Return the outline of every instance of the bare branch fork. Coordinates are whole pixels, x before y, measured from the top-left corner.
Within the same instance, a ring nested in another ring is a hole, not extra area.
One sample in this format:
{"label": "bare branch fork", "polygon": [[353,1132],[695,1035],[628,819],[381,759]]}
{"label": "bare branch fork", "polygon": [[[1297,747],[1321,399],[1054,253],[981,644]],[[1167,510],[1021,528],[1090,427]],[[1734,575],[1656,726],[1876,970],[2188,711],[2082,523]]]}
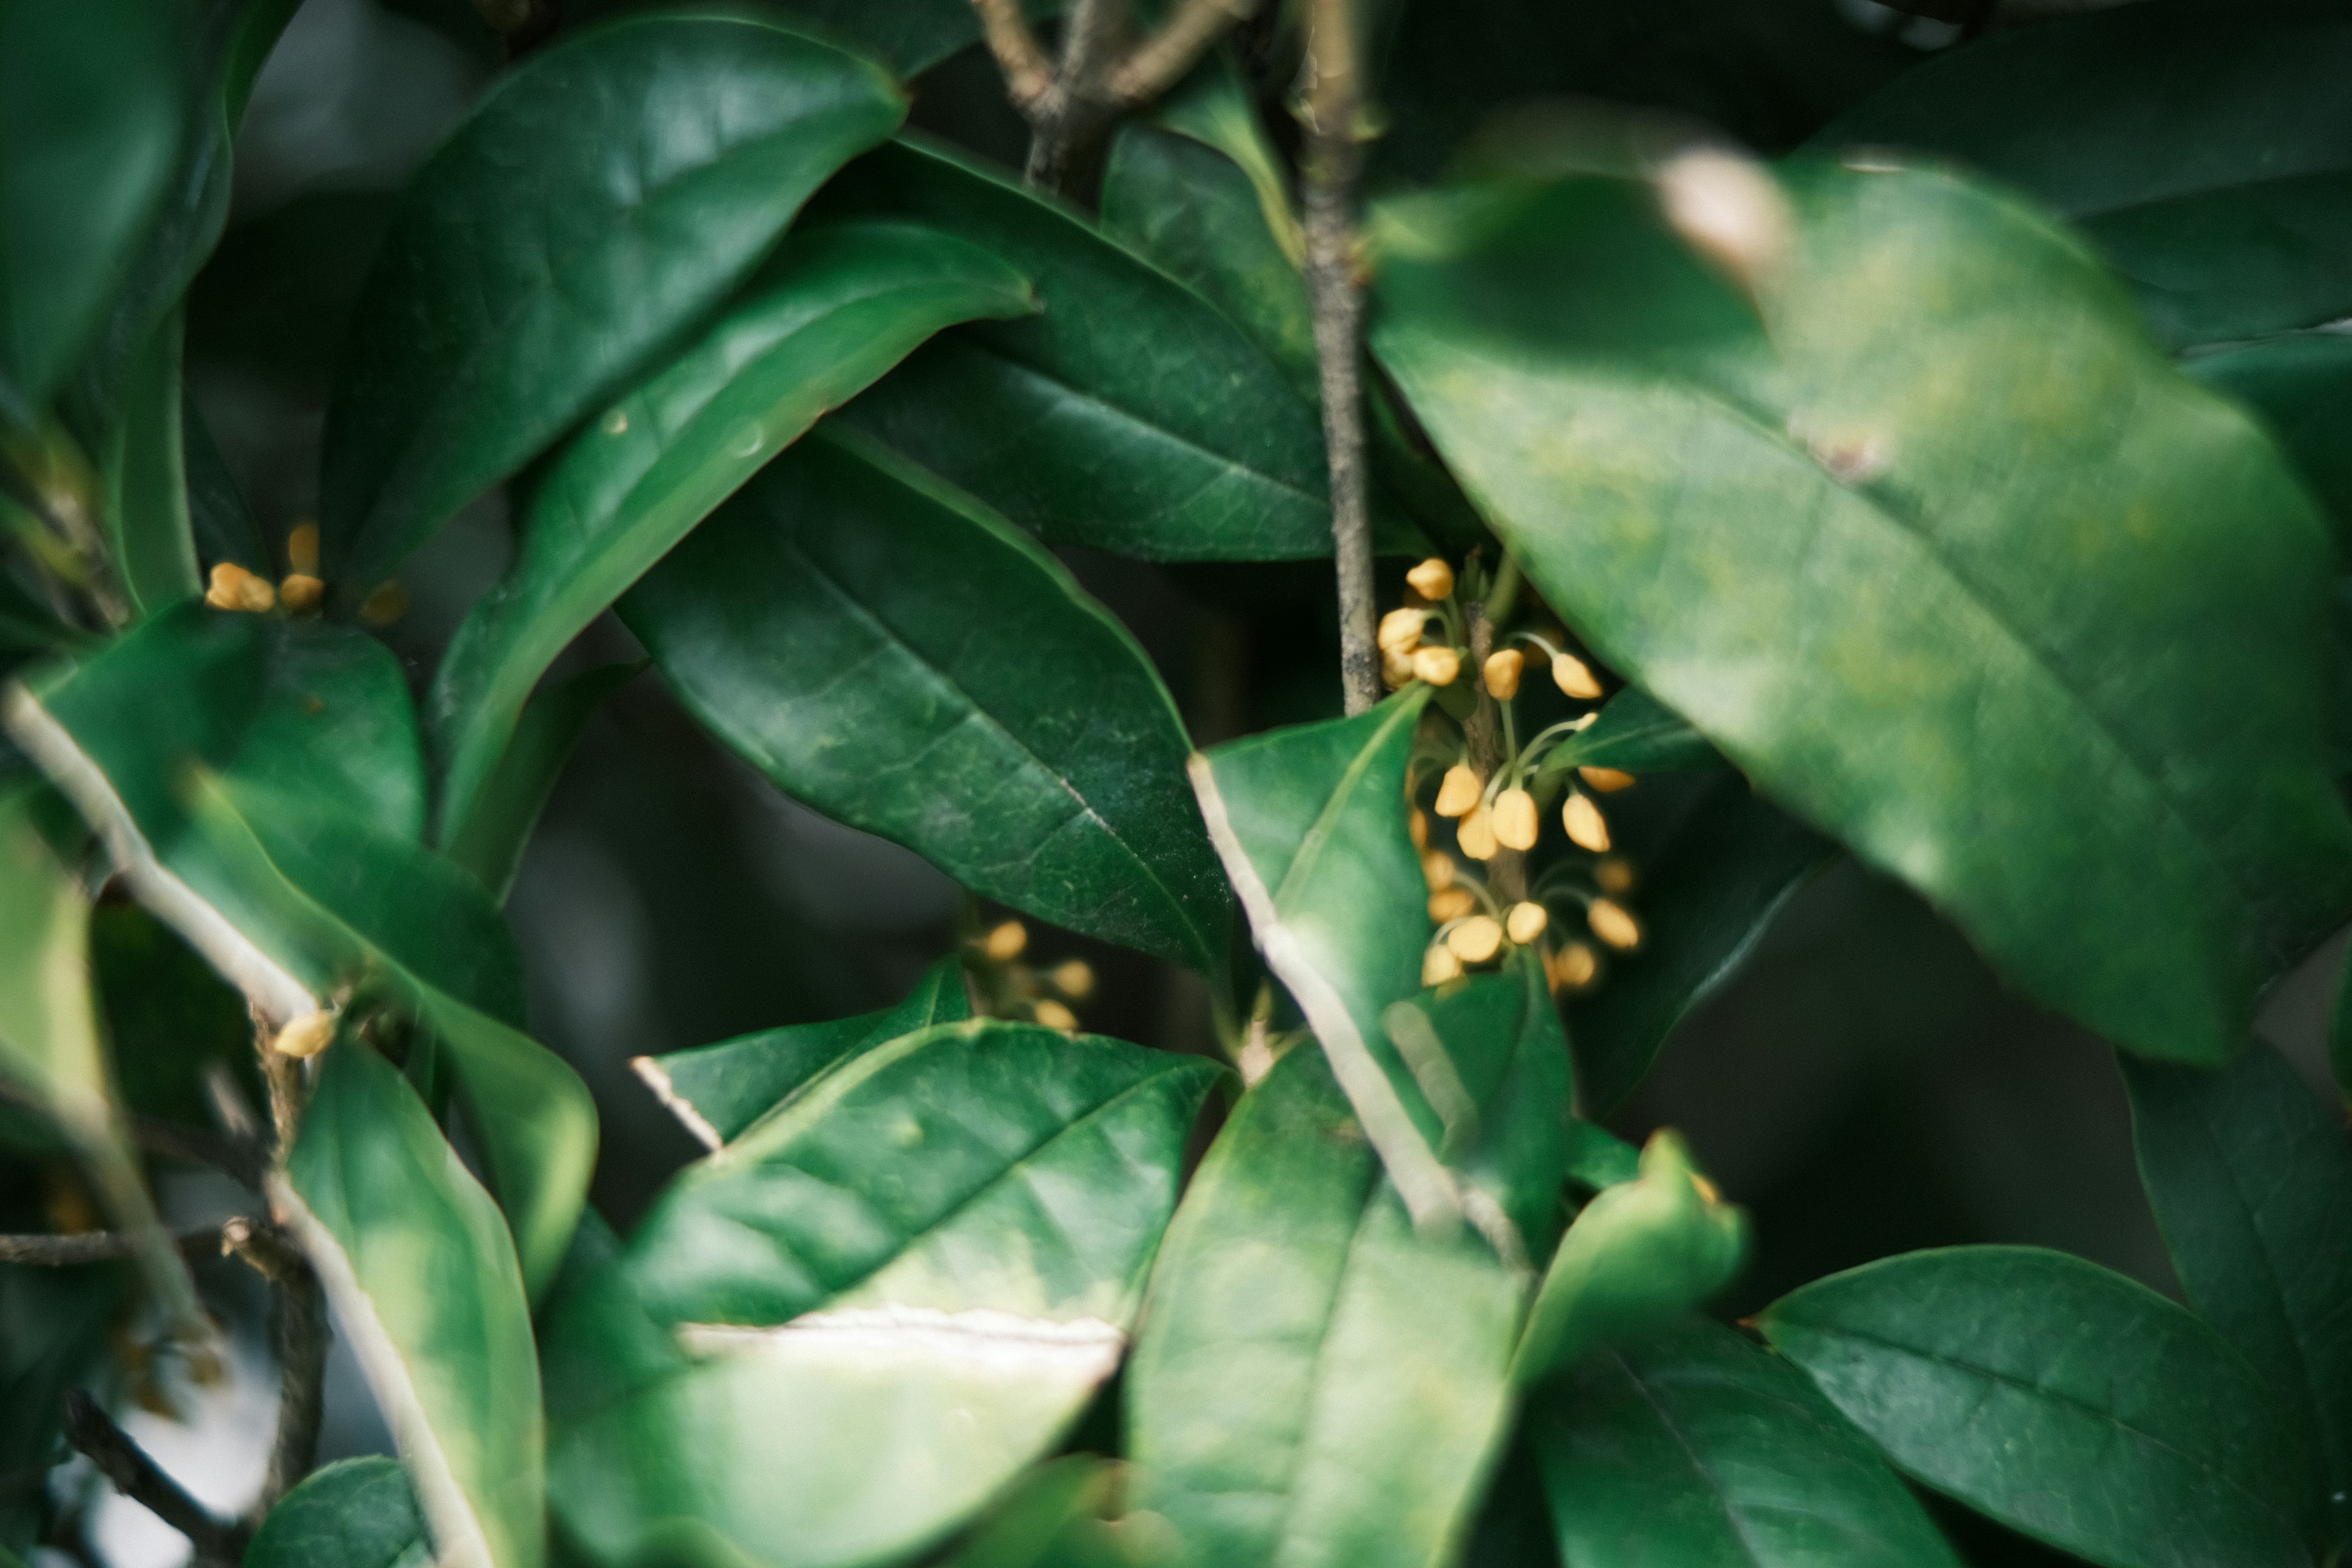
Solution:
{"label": "bare branch fork", "polygon": [[1005,79],[1009,100],[1033,128],[1026,178],[1037,187],[1059,191],[1076,152],[1114,116],[1150,103],[1172,87],[1225,32],[1255,14],[1259,0],[1181,0],[1155,32],[1124,51],[1130,0],[1072,0],[1058,62],[1047,54],[1023,11],[1021,0],[971,0],[982,22],[983,36]]}
{"label": "bare branch fork", "polygon": [[173,1479],[120,1427],[85,1390],[68,1389],[65,1407],[65,1433],[72,1447],[88,1457],[121,1494],[137,1501],[190,1540],[199,1568],[233,1568],[242,1556],[246,1535],[240,1526],[216,1519]]}

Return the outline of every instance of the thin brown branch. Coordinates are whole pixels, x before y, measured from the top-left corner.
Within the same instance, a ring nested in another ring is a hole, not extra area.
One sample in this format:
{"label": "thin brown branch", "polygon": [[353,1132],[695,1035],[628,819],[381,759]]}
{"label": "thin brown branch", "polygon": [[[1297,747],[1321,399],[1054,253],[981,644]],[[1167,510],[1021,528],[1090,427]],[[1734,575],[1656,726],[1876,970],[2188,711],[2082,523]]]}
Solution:
{"label": "thin brown branch", "polygon": [[1033,132],[1024,177],[1033,187],[1058,193],[1064,188],[1076,155],[1113,112],[1104,95],[1104,82],[1127,28],[1131,0],[1074,0],[1066,15],[1061,57],[1051,88],[1030,114]]}
{"label": "thin brown branch", "polygon": [[[140,1240],[125,1232],[95,1231],[59,1235],[43,1234],[0,1235],[0,1263],[49,1267],[71,1267],[135,1258],[140,1251]],[[208,1227],[174,1236],[173,1242],[184,1256],[208,1256],[218,1248],[222,1236],[221,1227]]]}
{"label": "thin brown branch", "polygon": [[1345,710],[1355,715],[1377,704],[1382,688],[1376,642],[1360,359],[1362,298],[1356,268],[1355,201],[1361,163],[1358,42],[1351,0],[1307,0],[1308,44],[1302,69],[1301,117],[1307,134],[1305,166],[1305,226],[1309,289],[1326,440],[1335,549]]}
{"label": "thin brown branch", "polygon": [[1017,110],[1029,118],[1052,90],[1055,78],[1054,66],[1021,8],[1020,0],[971,0],[982,24],[984,39],[1005,80],[1008,95]]}
{"label": "thin brown branch", "polygon": [[228,1222],[220,1234],[223,1249],[239,1256],[261,1272],[273,1287],[270,1323],[273,1351],[279,1368],[280,1397],[277,1430],[264,1485],[247,1518],[256,1523],[309,1473],[315,1461],[323,1408],[323,1387],[329,1326],[321,1288],[306,1257],[289,1234],[268,1223],[239,1218]]}
{"label": "thin brown branch", "polygon": [[[1491,778],[1506,761],[1499,704],[1484,688],[1483,675],[1478,674],[1476,705],[1465,729],[1472,765],[1482,779]],[[1489,886],[1496,900],[1507,906],[1526,899],[1526,853],[1504,847],[1486,864]],[[1494,623],[1488,618],[1486,602],[1476,598],[1465,599],[1470,651],[1469,671],[1481,672],[1494,647]]]}
{"label": "thin brown branch", "polygon": [[121,1494],[133,1500],[187,1537],[195,1549],[195,1561],[205,1568],[229,1568],[241,1559],[245,1538],[240,1527],[215,1519],[126,1435],[84,1389],[68,1389],[65,1404],[65,1436],[73,1447],[86,1455]]}
{"label": "thin brown branch", "polygon": [[1260,0],[1183,0],[1160,27],[1109,70],[1105,81],[1106,97],[1120,110],[1134,110],[1157,100],[1175,85],[1223,36],[1255,15]]}

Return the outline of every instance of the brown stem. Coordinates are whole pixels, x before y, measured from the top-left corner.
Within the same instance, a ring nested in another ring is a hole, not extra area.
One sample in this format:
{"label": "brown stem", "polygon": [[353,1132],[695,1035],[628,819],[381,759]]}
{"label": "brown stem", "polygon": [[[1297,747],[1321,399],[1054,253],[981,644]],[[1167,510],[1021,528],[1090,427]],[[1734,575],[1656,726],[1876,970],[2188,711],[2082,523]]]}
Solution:
{"label": "brown stem", "polygon": [[1029,118],[1050,92],[1054,84],[1054,66],[1021,8],[1020,0],[971,0],[982,24],[984,39],[1005,80],[1008,95],[1016,110]]}
{"label": "brown stem", "polygon": [[121,1494],[136,1501],[187,1537],[195,1550],[196,1562],[207,1568],[232,1568],[243,1554],[244,1532],[237,1526],[216,1520],[167,1475],[124,1433],[85,1390],[68,1389],[65,1403],[65,1434],[71,1446],[87,1456]]}
{"label": "brown stem", "polygon": [[[37,1234],[0,1235],[0,1263],[53,1267],[70,1267],[137,1257],[140,1240],[123,1232],[97,1231],[61,1235]],[[173,1241],[183,1254],[197,1257],[211,1253],[218,1247],[223,1233],[220,1227],[209,1227],[175,1236]]]}
{"label": "brown stem", "polygon": [[1066,20],[1062,55],[1051,87],[1031,112],[1033,133],[1024,178],[1034,187],[1057,193],[1063,189],[1076,154],[1108,117],[1111,108],[1103,97],[1103,82],[1126,26],[1130,0],[1074,0]]}
{"label": "brown stem", "polygon": [[247,1516],[256,1524],[279,1500],[309,1473],[315,1460],[323,1409],[323,1386],[329,1328],[321,1288],[306,1257],[287,1233],[263,1222],[235,1218],[222,1228],[221,1245],[256,1268],[273,1286],[270,1324],[273,1351],[279,1366],[280,1395],[278,1426],[262,1489]]}
{"label": "brown stem", "polygon": [[1178,82],[1221,37],[1255,14],[1259,0],[1183,0],[1160,27],[1109,70],[1105,84],[1108,98],[1121,109],[1133,109],[1156,100]]}
{"label": "brown stem", "polygon": [[[1494,650],[1494,623],[1488,618],[1485,601],[1465,598],[1465,605],[1470,647],[1469,668],[1476,684],[1477,704],[1465,728],[1472,765],[1483,779],[1490,779],[1505,761],[1499,704],[1485,688],[1483,672],[1486,658]],[[1506,847],[1499,850],[1486,865],[1489,889],[1498,902],[1507,906],[1526,899],[1525,852]]]}
{"label": "brown stem", "polygon": [[1372,561],[1365,460],[1360,353],[1362,300],[1355,266],[1355,198],[1361,163],[1357,43],[1351,0],[1308,0],[1308,47],[1302,69],[1301,118],[1307,132],[1305,210],[1307,265],[1327,448],[1336,562],[1345,711],[1352,715],[1368,710],[1379,701],[1382,684],[1375,636]]}

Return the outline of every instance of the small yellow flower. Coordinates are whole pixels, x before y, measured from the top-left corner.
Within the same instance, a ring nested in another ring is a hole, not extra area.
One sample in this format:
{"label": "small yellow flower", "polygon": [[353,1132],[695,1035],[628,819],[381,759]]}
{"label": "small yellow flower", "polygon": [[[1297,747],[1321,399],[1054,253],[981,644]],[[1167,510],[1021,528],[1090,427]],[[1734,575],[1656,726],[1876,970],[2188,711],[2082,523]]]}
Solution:
{"label": "small yellow flower", "polygon": [[1425,950],[1422,972],[1422,983],[1424,987],[1433,987],[1460,977],[1464,972],[1462,963],[1444,943],[1434,943]]}
{"label": "small yellow flower", "polygon": [[1512,906],[1506,918],[1506,930],[1512,942],[1523,946],[1532,944],[1545,931],[1549,922],[1548,911],[1542,904],[1531,901],[1521,901]]}
{"label": "small yellow flower", "polygon": [[335,1018],[331,1013],[318,1011],[290,1021],[278,1030],[272,1041],[272,1049],[280,1055],[299,1059],[316,1056],[331,1043],[335,1031]]}
{"label": "small yellow flower", "polygon": [[1500,949],[1504,934],[1502,925],[1492,918],[1485,915],[1475,915],[1462,921],[1449,931],[1445,939],[1447,948],[1465,963],[1479,963],[1492,959]]}
{"label": "small yellow flower", "polygon": [[1382,680],[1385,688],[1391,690],[1398,690],[1410,684],[1415,678],[1412,656],[1392,650],[1383,649],[1381,654]]}
{"label": "small yellow flower", "polygon": [[1622,906],[1604,897],[1594,900],[1588,910],[1588,922],[1594,934],[1610,946],[1624,952],[1638,948],[1643,939],[1643,931],[1634,916]]}
{"label": "small yellow flower", "polygon": [[1483,795],[1483,781],[1467,763],[1456,763],[1444,774],[1433,808],[1436,815],[1447,817],[1461,817],[1477,805]]}
{"label": "small yellow flower", "polygon": [[1409,809],[1408,825],[1409,836],[1415,849],[1425,849],[1428,844],[1429,827],[1427,817],[1417,806]]}
{"label": "small yellow flower", "polygon": [[359,617],[367,624],[379,626],[391,625],[405,614],[410,604],[405,588],[396,581],[387,580],[370,592],[359,606]]}
{"label": "small yellow flower", "polygon": [[1555,993],[1581,991],[1591,984],[1599,972],[1599,955],[1589,944],[1580,941],[1570,941],[1545,960],[1546,981]]}
{"label": "small yellow flower", "polygon": [[1059,1002],[1050,999],[1042,999],[1033,1005],[1033,1015],[1038,1024],[1064,1033],[1076,1033],[1079,1022],[1070,1009]]}
{"label": "small yellow flower", "polygon": [[1433,892],[1444,890],[1454,884],[1456,875],[1456,867],[1451,857],[1440,851],[1427,850],[1421,855],[1420,863],[1430,890]]}
{"label": "small yellow flower", "polygon": [[1613,895],[1621,895],[1632,891],[1636,882],[1635,869],[1632,861],[1621,856],[1612,856],[1599,862],[1594,868],[1595,880],[1604,892]]}
{"label": "small yellow flower", "polygon": [[1533,795],[1525,789],[1514,787],[1500,792],[1492,807],[1492,817],[1496,837],[1503,847],[1522,851],[1533,848],[1538,837],[1538,815]]}
{"label": "small yellow flower", "polygon": [[1441,558],[1432,557],[1423,561],[1406,574],[1406,581],[1412,589],[1433,603],[1445,599],[1452,595],[1455,584],[1454,574],[1449,564]]}
{"label": "small yellow flower", "polygon": [[1482,672],[1485,687],[1496,700],[1507,701],[1514,698],[1518,689],[1525,663],[1524,655],[1517,649],[1506,648],[1491,654],[1485,662]]}
{"label": "small yellow flower", "polygon": [[1407,655],[1419,644],[1424,627],[1425,613],[1420,609],[1408,606],[1391,611],[1381,618],[1376,635],[1377,644],[1382,650]]}
{"label": "small yellow flower", "polygon": [[1612,842],[1605,820],[1590,796],[1573,793],[1564,804],[1562,815],[1564,829],[1572,842],[1584,848],[1598,853],[1611,849]]}
{"label": "small yellow flower", "polygon": [[320,531],[316,522],[305,521],[294,527],[289,533],[287,543],[287,560],[290,572],[297,574],[317,576],[320,564]]}
{"label": "small yellow flower", "polygon": [[1593,766],[1581,766],[1578,771],[1583,781],[1593,789],[1601,793],[1614,793],[1631,786],[1636,782],[1635,775],[1617,769]]}
{"label": "small yellow flower", "polygon": [[1074,958],[1061,963],[1051,971],[1047,977],[1052,985],[1071,1000],[1082,1001],[1091,994],[1096,985],[1096,975],[1086,960]]}
{"label": "small yellow flower", "polygon": [[317,607],[323,598],[323,583],[319,577],[298,572],[288,574],[279,584],[278,596],[289,611],[298,613],[307,612]]}
{"label": "small yellow flower", "polygon": [[982,939],[982,951],[990,960],[1000,963],[1009,962],[1020,956],[1026,947],[1029,935],[1024,925],[1017,920],[1008,920],[991,929]]}
{"label": "small yellow flower", "polygon": [[212,570],[205,602],[213,607],[225,610],[259,613],[270,609],[276,603],[276,590],[267,579],[259,577],[233,562],[220,562]]}
{"label": "small yellow flower", "polygon": [[1463,817],[1457,828],[1457,843],[1465,855],[1481,861],[1491,860],[1501,847],[1492,822],[1492,814],[1486,806],[1479,805]]}
{"label": "small yellow flower", "polygon": [[1602,688],[1588,665],[1573,655],[1563,652],[1553,657],[1552,673],[1555,682],[1565,694],[1581,700],[1599,699],[1602,694]]}
{"label": "small yellow flower", "polygon": [[1414,650],[1411,657],[1413,675],[1433,686],[1444,687],[1451,684],[1459,677],[1462,658],[1456,649],[1444,646],[1424,646]]}
{"label": "small yellow flower", "polygon": [[1455,886],[1433,893],[1427,901],[1428,912],[1433,922],[1439,924],[1472,914],[1477,908],[1475,897],[1467,887]]}

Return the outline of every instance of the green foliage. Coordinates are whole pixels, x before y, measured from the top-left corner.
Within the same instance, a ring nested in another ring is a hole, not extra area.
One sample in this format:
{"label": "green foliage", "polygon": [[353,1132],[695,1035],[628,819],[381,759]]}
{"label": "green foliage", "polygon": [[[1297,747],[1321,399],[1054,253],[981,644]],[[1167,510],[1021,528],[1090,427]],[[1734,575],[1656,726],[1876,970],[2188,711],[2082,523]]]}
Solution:
{"label": "green foliage", "polygon": [[244,1559],[249,1568],[420,1568],[433,1560],[415,1493],[401,1465],[385,1458],[344,1460],[320,1469],[293,1490],[268,1515]]}

